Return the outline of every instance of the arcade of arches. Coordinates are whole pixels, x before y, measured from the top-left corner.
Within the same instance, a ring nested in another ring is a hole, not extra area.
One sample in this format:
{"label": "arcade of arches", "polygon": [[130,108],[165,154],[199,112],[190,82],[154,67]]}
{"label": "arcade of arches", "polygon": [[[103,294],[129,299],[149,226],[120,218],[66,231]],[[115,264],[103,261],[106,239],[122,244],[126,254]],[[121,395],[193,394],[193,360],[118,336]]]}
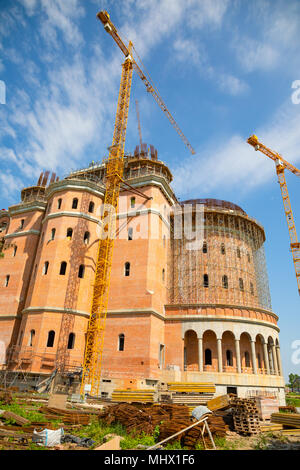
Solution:
{"label": "arcade of arches", "polygon": [[213,330],[206,330],[200,338],[195,331],[190,329],[185,332],[184,337],[184,369],[188,371],[201,371],[256,374],[277,375],[282,375],[282,370],[279,343],[270,336],[266,338],[258,333],[254,339],[246,332],[236,335],[230,331],[225,331],[219,337]]}

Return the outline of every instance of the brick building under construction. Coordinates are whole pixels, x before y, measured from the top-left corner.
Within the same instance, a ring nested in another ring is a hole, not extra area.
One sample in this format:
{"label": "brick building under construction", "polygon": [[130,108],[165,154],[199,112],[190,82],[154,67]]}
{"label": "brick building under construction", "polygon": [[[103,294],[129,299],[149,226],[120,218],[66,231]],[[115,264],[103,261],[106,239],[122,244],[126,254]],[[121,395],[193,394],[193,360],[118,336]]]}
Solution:
{"label": "brick building under construction", "polygon": [[[233,392],[242,397],[249,394],[266,393],[275,394],[284,404],[284,381],[280,356],[278,317],[272,312],[264,251],[265,232],[261,225],[233,203],[212,199],[201,199],[179,202],[171,187],[172,175],[167,166],[157,159],[157,150],[144,146],[126,157],[117,219],[102,363],[101,395],[107,397],[117,388],[155,388],[169,382],[213,382],[218,394]],[[88,168],[73,172],[61,181],[53,175],[48,184],[48,174],[42,175],[37,185],[21,190],[21,202],[0,212],[0,367],[12,374],[25,374],[36,382],[50,375],[59,366],[66,370],[74,370],[82,365],[95,271],[99,231],[100,210],[105,191],[104,177],[105,164],[92,162]],[[184,230],[187,219],[195,227],[199,207],[203,230],[201,242],[192,246]]]}

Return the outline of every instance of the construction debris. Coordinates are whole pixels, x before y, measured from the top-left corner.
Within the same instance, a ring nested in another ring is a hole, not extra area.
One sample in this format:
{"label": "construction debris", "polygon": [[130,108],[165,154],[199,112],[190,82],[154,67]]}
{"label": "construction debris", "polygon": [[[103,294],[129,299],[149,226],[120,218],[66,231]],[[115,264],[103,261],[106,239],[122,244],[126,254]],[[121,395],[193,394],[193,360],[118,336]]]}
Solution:
{"label": "construction debris", "polygon": [[70,424],[74,424],[87,425],[90,423],[91,417],[88,411],[87,412],[83,411],[73,410],[63,410],[58,408],[42,407],[38,410],[45,415],[46,418],[51,419],[60,419],[63,423]]}

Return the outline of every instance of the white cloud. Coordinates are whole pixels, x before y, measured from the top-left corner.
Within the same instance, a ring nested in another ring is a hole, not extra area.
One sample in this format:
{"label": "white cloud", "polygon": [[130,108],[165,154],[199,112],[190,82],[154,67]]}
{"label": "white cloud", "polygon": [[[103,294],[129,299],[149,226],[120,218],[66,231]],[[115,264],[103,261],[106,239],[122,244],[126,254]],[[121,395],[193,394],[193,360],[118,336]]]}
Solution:
{"label": "white cloud", "polygon": [[81,2],[78,0],[70,0],[66,1],[62,0],[41,0],[38,2],[34,0],[25,0],[23,4],[29,16],[36,14],[40,16],[41,20],[40,34],[46,42],[52,45],[58,45],[57,38],[57,32],[60,31],[64,36],[66,42],[75,46],[77,46],[83,42],[83,37],[76,23],[77,20],[84,16],[85,12]]}
{"label": "white cloud", "polygon": [[220,89],[225,92],[234,96],[242,94],[246,92],[249,88],[247,84],[242,80],[241,79],[230,74],[226,74],[222,73],[219,76],[218,84]]}
{"label": "white cloud", "polygon": [[[176,194],[183,197],[187,194],[198,193],[209,196],[221,188],[224,193],[232,191],[237,187],[240,192],[247,192],[276,179],[274,162],[260,152],[255,152],[246,141],[249,136],[234,135],[218,144],[213,143],[208,147],[198,151],[197,155],[186,160],[177,168],[173,169],[174,180],[173,184]],[[267,125],[252,130],[265,145],[279,153],[288,161],[296,166],[300,159],[299,149],[300,145],[300,114],[297,106],[286,103],[277,112],[274,118]]]}
{"label": "white cloud", "polygon": [[300,54],[297,54],[299,41],[300,27],[300,4],[298,0],[289,0],[288,2],[281,0],[254,0],[249,8],[248,25],[252,32],[245,34],[244,29],[238,32],[238,27],[236,28],[234,38],[232,42],[232,47],[236,54],[238,60],[246,72],[252,72],[256,70],[271,70],[279,67],[288,71],[292,69],[298,70],[300,61],[295,59]]}

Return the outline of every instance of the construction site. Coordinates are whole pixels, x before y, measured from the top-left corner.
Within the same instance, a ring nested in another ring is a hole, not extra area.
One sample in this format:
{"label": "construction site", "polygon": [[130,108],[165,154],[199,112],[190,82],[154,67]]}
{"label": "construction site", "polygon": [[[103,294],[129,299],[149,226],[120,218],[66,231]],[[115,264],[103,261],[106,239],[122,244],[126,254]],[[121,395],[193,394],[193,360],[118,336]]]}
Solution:
{"label": "construction site", "polygon": [[[124,151],[132,73],[137,73],[192,154],[194,150],[180,129],[148,76],[133,57],[133,44],[125,45],[107,12],[100,11],[98,18],[124,54],[114,133],[108,156],[70,173],[62,178],[45,169],[30,187],[20,188],[20,201],[0,213],[0,419],[9,420],[0,427],[0,448],[23,448],[17,430],[23,428],[23,440],[30,439],[35,428],[62,429],[74,433],[95,419],[110,425],[118,423],[135,436],[143,432],[150,435],[159,427],[157,440],[141,448],[152,450],[163,447],[162,443],[176,442],[187,449],[216,449],[216,439],[237,435],[258,437],[265,432],[296,437],[300,435],[300,416],[295,406],[288,406],[281,358],[278,317],[272,309],[264,245],[267,235],[262,224],[233,202],[210,198],[179,200],[172,188],[173,175],[154,146],[143,143],[140,129],[140,142],[131,154]],[[284,176],[286,168],[299,177],[299,170],[251,136],[247,143],[275,161],[291,240],[291,250],[300,294],[300,248]],[[29,409],[38,404],[39,419],[31,420],[9,410],[12,402]],[[120,449],[120,440],[113,437],[115,448],[101,442],[101,450]],[[84,448],[93,446],[81,440],[79,444]],[[202,410],[202,415],[192,414],[197,409]]]}

